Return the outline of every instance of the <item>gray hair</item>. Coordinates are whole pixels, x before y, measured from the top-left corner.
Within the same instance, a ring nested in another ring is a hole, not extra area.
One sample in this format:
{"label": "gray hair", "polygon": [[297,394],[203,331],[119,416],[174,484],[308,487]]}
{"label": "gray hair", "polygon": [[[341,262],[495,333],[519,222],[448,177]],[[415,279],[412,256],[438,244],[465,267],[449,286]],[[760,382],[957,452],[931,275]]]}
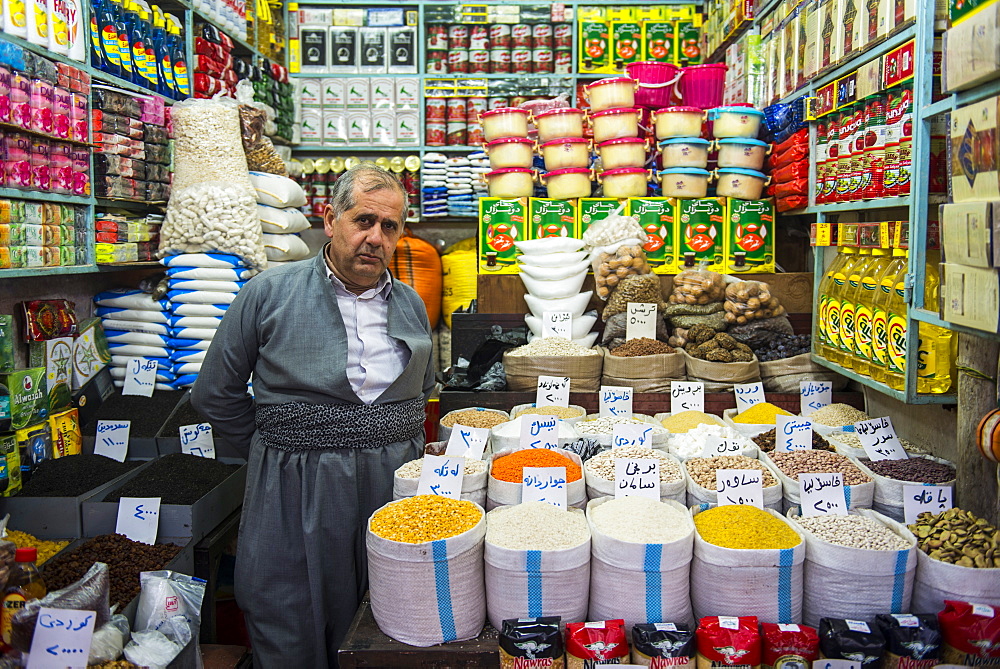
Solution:
{"label": "gray hair", "polygon": [[403,196],[404,203],[399,222],[401,226],[405,221],[408,202],[408,194],[396,175],[380,168],[371,162],[363,162],[348,170],[341,175],[333,185],[330,195],[330,204],[334,217],[338,218],[346,212],[356,206],[354,195],[355,184],[360,184],[363,191],[367,193],[386,189],[395,190]]}

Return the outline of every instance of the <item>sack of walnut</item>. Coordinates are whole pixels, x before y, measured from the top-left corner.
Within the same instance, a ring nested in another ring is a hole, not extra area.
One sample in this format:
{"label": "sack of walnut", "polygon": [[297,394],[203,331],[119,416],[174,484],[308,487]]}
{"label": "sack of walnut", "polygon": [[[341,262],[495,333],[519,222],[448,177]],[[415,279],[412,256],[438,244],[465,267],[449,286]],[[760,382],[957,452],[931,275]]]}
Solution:
{"label": "sack of walnut", "polygon": [[761,381],[759,364],[755,356],[750,362],[717,362],[698,359],[690,355],[685,351],[680,351],[684,356],[687,380],[703,382],[705,392],[731,392],[735,384],[751,383]]}
{"label": "sack of walnut", "polygon": [[725,294],[725,280],[719,273],[700,268],[681,272],[673,278],[673,291],[669,299],[670,304],[705,305],[714,302],[721,302]]}
{"label": "sack of walnut", "polygon": [[651,273],[643,249],[646,237],[644,230],[633,217],[620,215],[621,207],[618,212],[589,226],[582,238],[590,255],[590,259],[595,279],[596,292],[600,299],[607,300],[627,276]]}
{"label": "sack of walnut", "polygon": [[[630,340],[611,351],[605,351],[601,385],[628,386],[638,393],[651,393],[670,392],[670,382],[684,380],[686,371],[685,360],[681,354],[664,343],[644,338]],[[659,353],[653,352],[658,350],[671,351]]]}
{"label": "sack of walnut", "polygon": [[754,320],[778,317],[785,314],[785,309],[780,304],[779,300],[771,294],[770,287],[767,283],[756,281],[739,281],[726,286],[725,292],[726,300],[724,304],[726,312],[726,319],[729,323],[742,325]]}

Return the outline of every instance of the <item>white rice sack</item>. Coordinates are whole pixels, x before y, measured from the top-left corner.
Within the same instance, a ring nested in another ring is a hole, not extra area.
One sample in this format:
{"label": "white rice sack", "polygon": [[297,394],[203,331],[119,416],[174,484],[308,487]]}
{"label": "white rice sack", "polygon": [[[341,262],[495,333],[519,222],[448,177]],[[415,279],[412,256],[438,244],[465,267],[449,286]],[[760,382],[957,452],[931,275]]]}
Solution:
{"label": "white rice sack", "polygon": [[204,361],[206,354],[206,350],[175,350],[170,354],[170,359],[175,364],[181,363],[196,362],[200,363]]}
{"label": "white rice sack", "polygon": [[229,305],[227,304],[208,304],[186,303],[172,304],[171,312],[173,316],[219,317],[224,316]]}
{"label": "white rice sack", "polygon": [[208,280],[217,281],[244,281],[255,275],[257,271],[243,268],[220,268],[186,267],[167,267],[166,273],[169,278],[174,279]]}
{"label": "white rice sack", "polygon": [[176,290],[167,292],[168,299],[175,304],[188,304],[227,305],[232,303],[235,299],[237,293],[232,293],[212,291],[200,291]]}
{"label": "white rice sack", "polygon": [[[154,311],[141,309],[132,309],[117,307],[110,307],[98,306],[95,310],[95,315],[103,319],[108,318],[119,320],[126,320],[131,322],[165,324],[169,322],[168,312],[165,310]],[[166,303],[166,300],[161,301]]]}
{"label": "white rice sack", "polygon": [[167,324],[159,323],[152,323],[134,320],[119,320],[104,318],[102,321],[102,325],[105,331],[113,330],[140,333],[147,333],[163,335],[169,335],[171,332]]}
{"label": "white rice sack", "polygon": [[213,340],[218,329],[199,328],[180,328],[172,330],[173,339],[209,340]]}
{"label": "white rice sack", "polygon": [[[173,372],[156,369],[155,381],[162,383],[171,383],[176,380],[176,376]],[[110,373],[113,379],[122,380],[126,377],[127,369],[125,366],[110,366]]]}
{"label": "white rice sack", "polygon": [[169,268],[179,267],[184,268],[225,269],[246,268],[248,264],[240,257],[235,255],[223,253],[187,253],[162,258],[160,263]]}
{"label": "white rice sack", "polygon": [[239,104],[232,97],[220,97],[209,99],[186,99],[173,105],[171,112],[174,136],[172,193],[204,182],[215,181],[228,183],[252,193],[246,157],[243,147],[239,114]]}
{"label": "white rice sack", "polygon": [[169,345],[170,337],[166,335],[135,332],[130,332],[106,329],[105,333],[108,343],[135,344],[153,346],[165,346]]}
{"label": "white rice sack", "polygon": [[178,377],[173,384],[174,388],[179,389],[189,388],[194,385],[198,375],[196,374],[187,374]]}
{"label": "white rice sack", "polygon": [[187,363],[177,363],[172,366],[173,373],[177,375],[192,374],[198,374],[200,371],[202,363],[198,362],[191,362]]}
{"label": "white rice sack", "polygon": [[132,310],[157,311],[167,311],[170,305],[166,299],[154,300],[151,295],[137,289],[113,289],[96,294],[94,298],[94,303],[100,307],[118,307]]}
{"label": "white rice sack", "polygon": [[108,345],[112,356],[165,358],[170,356],[170,351],[167,347],[130,344],[123,344],[109,343]]}
{"label": "white rice sack", "polygon": [[278,175],[261,172],[249,172],[249,179],[256,191],[258,203],[278,208],[297,207],[304,206],[306,202],[305,194],[300,185],[290,178]]}
{"label": "white rice sack", "polygon": [[[172,383],[171,384],[159,382],[154,384],[154,390],[159,391],[169,391],[178,390],[179,388]],[[113,383],[116,388],[123,388],[124,384],[124,379],[121,380],[117,379],[113,379]]]}
{"label": "white rice sack", "polygon": [[297,235],[277,235],[263,234],[265,253],[269,261],[276,261],[281,262],[301,260],[309,257],[310,251],[307,244]]}
{"label": "white rice sack", "polygon": [[258,212],[263,232],[271,234],[289,234],[301,232],[311,227],[309,221],[301,211],[295,208],[278,208],[258,203]]}
{"label": "white rice sack", "polygon": [[246,282],[242,281],[205,280],[189,279],[168,279],[168,286],[170,290],[198,290],[209,291],[230,292],[234,293],[238,292]]}
{"label": "white rice sack", "polygon": [[221,323],[222,318],[217,316],[206,316],[202,317],[196,316],[171,316],[169,319],[169,325],[174,328],[202,328],[217,329]]}
{"label": "white rice sack", "polygon": [[191,339],[179,339],[173,338],[168,341],[170,341],[170,345],[175,351],[192,350],[205,351],[211,346],[211,340]]}
{"label": "white rice sack", "polygon": [[[144,357],[145,360],[155,361],[157,365],[158,370],[170,371],[172,367],[173,363],[168,357]],[[110,365],[118,367],[124,367],[128,365],[130,360],[136,356],[118,355],[112,355]]]}

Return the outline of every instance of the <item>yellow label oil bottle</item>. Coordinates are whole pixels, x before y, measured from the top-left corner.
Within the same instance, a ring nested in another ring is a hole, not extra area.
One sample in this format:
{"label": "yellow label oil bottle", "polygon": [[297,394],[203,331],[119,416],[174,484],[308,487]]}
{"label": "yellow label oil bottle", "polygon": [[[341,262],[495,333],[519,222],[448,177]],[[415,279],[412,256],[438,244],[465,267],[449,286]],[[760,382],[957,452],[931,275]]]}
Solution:
{"label": "yellow label oil bottle", "polygon": [[830,354],[828,359],[844,367],[844,357],[842,353],[841,345],[844,335],[842,317],[843,300],[845,296],[849,277],[854,267],[861,259],[855,247],[844,247],[842,252],[847,256],[847,260],[833,275],[833,287],[828,308],[828,325],[830,336]]}
{"label": "yellow label oil bottle", "polygon": [[[954,362],[952,341],[954,337],[952,331],[929,323],[920,323],[919,330],[918,371],[917,391],[921,393],[941,394],[948,392],[954,379],[952,369]],[[929,251],[925,271],[925,308],[936,312],[940,283],[938,268],[939,252]]]}
{"label": "yellow label oil bottle", "polygon": [[885,269],[879,277],[873,307],[873,321],[872,358],[870,366],[870,375],[872,379],[881,383],[886,383],[889,365],[888,325],[889,317],[887,306],[893,290],[894,280],[901,268],[905,268],[905,259],[902,253],[898,254],[894,248]]}
{"label": "yellow label oil bottle", "polygon": [[834,283],[833,277],[851,257],[846,254],[841,249],[829,266],[819,286],[817,305],[819,311],[818,328],[816,333],[814,333],[815,351],[824,358],[830,359],[831,339],[829,324],[829,309]]}
{"label": "yellow label oil bottle", "polygon": [[855,349],[854,370],[865,376],[871,376],[871,365],[873,358],[873,328],[874,304],[879,279],[889,263],[889,250],[874,247],[871,251],[871,259],[861,277],[860,286],[855,295],[855,335],[854,339]]}

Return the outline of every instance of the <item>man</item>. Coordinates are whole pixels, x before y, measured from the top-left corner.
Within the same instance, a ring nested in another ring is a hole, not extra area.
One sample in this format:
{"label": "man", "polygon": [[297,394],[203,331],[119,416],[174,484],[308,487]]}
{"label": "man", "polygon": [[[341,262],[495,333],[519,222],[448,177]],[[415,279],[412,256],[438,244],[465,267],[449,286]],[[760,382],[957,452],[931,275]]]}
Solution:
{"label": "man", "polygon": [[[323,219],[329,242],[317,257],[266,271],[245,285],[227,312],[207,354],[192,395],[193,405],[212,422],[217,436],[248,457],[247,486],[240,529],[236,571],[236,595],[247,621],[257,668],[336,668],[336,654],[367,586],[366,521],[374,511],[392,499],[393,470],[422,454],[424,405],[434,385],[429,324],[424,306],[414,289],[392,278],[386,268],[402,231],[407,197],[396,177],[368,163],[345,172],[336,183]],[[248,396],[246,383],[252,372],[254,398]]]}

